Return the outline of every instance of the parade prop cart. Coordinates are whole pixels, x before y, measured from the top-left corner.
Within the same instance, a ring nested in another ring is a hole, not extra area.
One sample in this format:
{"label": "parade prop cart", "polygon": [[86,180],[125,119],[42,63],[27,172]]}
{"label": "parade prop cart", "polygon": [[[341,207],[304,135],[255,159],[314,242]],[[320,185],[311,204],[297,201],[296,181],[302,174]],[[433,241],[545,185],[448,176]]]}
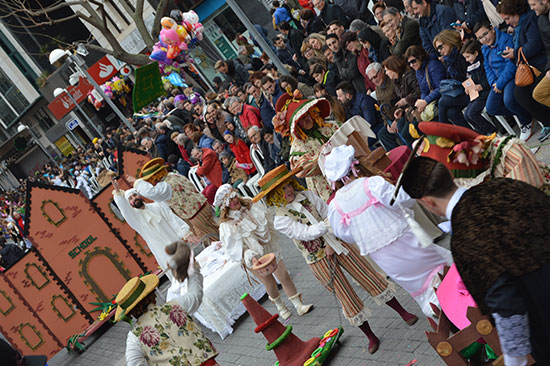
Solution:
{"label": "parade prop cart", "polygon": [[[136,238],[136,234],[116,216],[116,208],[111,205],[112,187],[108,186],[90,202],[79,190],[30,182],[27,186],[25,235],[33,244],[31,251],[0,276],[0,331],[19,352],[25,355],[45,355],[50,358],[66,345],[73,335],[86,333],[98,317],[97,303],[108,303],[123,285],[131,278],[156,269],[157,265],[141,238]],[[119,173],[135,172],[149,159],[143,152],[118,150]],[[119,178],[120,186],[128,189],[128,183]]]}

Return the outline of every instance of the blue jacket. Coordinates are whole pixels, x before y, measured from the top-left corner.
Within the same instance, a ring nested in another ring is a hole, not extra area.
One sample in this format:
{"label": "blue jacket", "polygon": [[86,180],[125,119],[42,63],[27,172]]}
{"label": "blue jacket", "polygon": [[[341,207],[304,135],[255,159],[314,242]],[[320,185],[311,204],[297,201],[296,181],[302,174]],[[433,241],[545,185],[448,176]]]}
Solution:
{"label": "blue jacket", "polygon": [[275,21],[275,25],[278,25],[280,22],[285,21],[290,22],[292,19],[287,9],[283,7],[279,7],[277,8],[276,8],[273,14],[273,17]]}
{"label": "blue jacket", "polygon": [[518,25],[515,29],[516,33],[519,29],[519,34],[513,36],[514,44],[514,51],[515,61],[517,61],[518,57],[519,48],[522,47],[522,50],[530,65],[535,67],[542,71],[544,71],[547,60],[546,58],[544,45],[539,30],[536,14],[531,10],[521,16]]}
{"label": "blue jacket", "polygon": [[470,30],[473,29],[474,25],[479,22],[483,20],[488,20],[481,0],[465,0],[464,2],[456,1],[453,2],[453,8],[455,11],[458,21],[465,22]]}
{"label": "blue jacket", "polygon": [[[420,70],[416,71],[416,76],[421,92],[421,99],[425,100],[428,104],[435,100],[439,99],[441,95],[439,91],[440,81],[446,78],[446,71],[443,65],[435,56],[431,56],[427,62],[424,62]],[[429,83],[426,77],[426,75],[428,75]]]}
{"label": "blue jacket", "polygon": [[454,79],[462,82],[466,79],[466,75],[467,63],[464,57],[459,53],[458,49],[454,48],[449,55],[443,57],[444,61],[443,62],[446,69],[448,79]]}
{"label": "blue jacket", "polygon": [[[272,119],[276,114],[274,109],[271,105],[267,98],[263,97],[261,102],[260,109],[260,113],[261,117],[264,127],[272,131],[273,129]],[[283,94],[279,86],[277,80],[277,84],[275,88],[275,92],[272,99],[274,107],[278,99]]]}
{"label": "blue jacket", "polygon": [[[455,12],[452,8],[430,2],[430,15],[427,17],[420,17],[419,22],[420,27],[419,31],[423,47],[428,53],[437,55],[437,53],[433,46],[432,42],[435,36],[445,29],[452,29],[451,24],[457,20],[457,16]],[[435,7],[435,13],[434,10],[434,5]]]}
{"label": "blue jacket", "polygon": [[203,134],[204,135],[201,135],[198,145],[201,148],[207,148],[212,149],[212,144],[214,140],[211,138]]}
{"label": "blue jacket", "polygon": [[348,119],[354,116],[358,115],[364,118],[368,122],[370,123],[371,127],[378,125],[381,121],[380,115],[376,110],[375,105],[377,101],[370,96],[364,93],[356,92],[353,98],[347,106],[349,115],[347,117]]}
{"label": "blue jacket", "polygon": [[495,29],[496,33],[496,38],[495,42],[492,46],[482,45],[482,52],[484,59],[484,64],[486,76],[490,86],[496,83],[496,87],[500,90],[503,90],[507,83],[515,77],[516,66],[511,60],[503,58],[499,53],[507,47],[514,48],[513,43],[512,36]]}
{"label": "blue jacket", "polygon": [[167,143],[168,138],[167,136],[163,134],[159,134],[155,139],[154,144],[155,142],[156,152],[155,157],[159,157],[165,160],[166,161],[168,156],[168,152]]}

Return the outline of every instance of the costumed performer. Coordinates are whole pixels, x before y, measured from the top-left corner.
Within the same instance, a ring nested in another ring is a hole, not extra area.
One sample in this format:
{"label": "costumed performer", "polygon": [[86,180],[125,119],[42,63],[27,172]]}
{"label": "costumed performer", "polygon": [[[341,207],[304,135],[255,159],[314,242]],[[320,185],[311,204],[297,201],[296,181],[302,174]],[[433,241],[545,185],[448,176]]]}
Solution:
{"label": "costumed performer", "polygon": [[452,221],[451,251],[458,271],[467,289],[474,299],[482,313],[493,316],[504,356],[504,363],[508,366],[527,365],[527,355],[531,352],[538,365],[550,365],[550,319],[547,314],[550,301],[550,255],[548,218],[550,214],[550,199],[540,190],[527,183],[507,178],[494,178],[466,190],[455,185],[451,172],[441,163],[426,157],[414,158],[403,174],[402,183],[405,191],[434,213],[445,216]]}
{"label": "costumed performer", "polygon": [[[171,210],[168,206],[163,203],[154,202],[152,203],[145,203],[142,197],[135,188],[130,189],[125,191],[121,190],[116,180],[112,179],[111,181],[115,190],[113,192],[114,200],[122,215],[131,228],[137,232],[145,241],[149,249],[162,269],[166,271],[169,258],[165,251],[165,247],[171,243],[178,240],[190,238],[195,239],[187,224],[175,214]],[[173,277],[171,272],[166,272],[173,285],[179,284]]]}
{"label": "costumed performer", "polygon": [[318,158],[323,146],[339,127],[336,121],[325,120],[330,114],[330,103],[324,98],[310,100],[302,98],[300,91],[296,90],[293,94],[285,93],[278,100],[276,104],[276,115],[273,119],[274,129],[283,136],[290,136],[291,140],[290,157],[289,161],[292,169],[301,169],[297,176],[305,179],[308,189],[320,196],[326,202],[331,194],[330,186],[318,167]]}
{"label": "costumed performer", "polygon": [[[277,243],[277,236],[270,226],[267,217],[267,207],[261,202],[253,203],[251,199],[238,196],[237,192],[228,184],[223,184],[216,193],[215,206],[220,209],[220,241],[225,252],[232,260],[243,263],[244,271],[249,271],[264,284],[270,300],[275,304],[280,315],[283,319],[287,319],[291,314],[281,297],[274,276],[279,280],[286,294],[295,307],[299,316],[303,315],[310,311],[313,305],[303,305],[302,300],[302,295],[297,292],[295,285],[290,276],[283,261],[279,245]],[[277,269],[271,274],[264,276],[252,269],[257,260],[269,253],[274,253],[277,263]]]}
{"label": "costumed performer", "polygon": [[177,215],[188,224],[192,232],[200,238],[207,236],[218,237],[218,226],[215,221],[213,215],[213,209],[207,201],[206,197],[197,191],[195,187],[187,177],[176,173],[169,173],[163,159],[161,158],[155,158],[146,163],[139,172],[139,179],[129,175],[126,176],[126,180],[133,185],[140,195],[150,200],[157,202],[165,202],[172,210]]}
{"label": "costumed performer", "polygon": [[[529,147],[521,140],[513,136],[481,135],[469,128],[436,122],[419,122],[418,128],[425,136],[421,143],[423,144],[419,150],[421,156],[429,157],[444,164],[452,173],[458,186],[468,188],[478,184],[485,180],[497,177],[502,177],[520,180],[530,184],[540,189],[547,194],[550,194],[550,169],[547,164],[538,160]],[[413,131],[414,138],[419,138],[418,133]]]}
{"label": "costumed performer", "polygon": [[198,264],[194,263],[191,248],[185,242],[180,241],[169,244],[166,248],[167,254],[173,254],[170,259],[173,276],[180,282],[188,278],[189,288],[187,293],[161,305],[156,305],[156,294],[155,290],[159,283],[158,277],[154,274],[133,278],[126,283],[119,292],[115,300],[117,307],[115,315],[115,321],[125,320],[131,324],[132,328],[128,333],[126,345],[126,364],[134,366],[173,365],[181,365],[214,366],[218,365],[215,359],[218,354],[211,342],[189,315],[198,309],[202,301],[202,295],[203,279]]}
{"label": "costumed performer", "polygon": [[362,257],[356,247],[340,241],[329,231],[330,226],[327,219],[328,206],[319,196],[312,192],[304,189],[293,177],[297,171],[290,171],[283,165],[266,174],[258,183],[262,190],[253,200],[257,201],[265,197],[268,205],[277,206],[274,222],[274,228],[288,237],[291,238],[309,266],[314,275],[324,287],[335,294],[342,306],[342,312],[351,325],[359,327],[369,339],[369,353],[374,353],[378,349],[379,340],[370,328],[368,321],[371,313],[351,285],[343,272],[344,268],[352,277],[374,300],[379,305],[385,303],[396,311],[407,324],[413,325],[419,319],[404,309],[395,297],[395,285],[388,282],[383,274],[378,273],[366,259]]}
{"label": "costumed performer", "polygon": [[[420,306],[425,316],[434,316],[430,303],[439,304],[433,287],[440,283],[438,273],[443,273],[445,265],[452,263],[450,252],[442,247],[432,244],[423,248],[410,228],[404,215],[399,207],[389,205],[395,189],[393,185],[380,176],[358,177],[358,162],[355,158],[355,149],[351,146],[342,145],[334,148],[325,160],[325,174],[330,181],[344,183],[343,187],[338,190],[329,205],[328,218],[335,236],[348,243],[353,243],[359,247],[361,255],[368,256],[391,278],[411,295]],[[401,191],[396,201],[412,216],[411,208],[415,201]]]}

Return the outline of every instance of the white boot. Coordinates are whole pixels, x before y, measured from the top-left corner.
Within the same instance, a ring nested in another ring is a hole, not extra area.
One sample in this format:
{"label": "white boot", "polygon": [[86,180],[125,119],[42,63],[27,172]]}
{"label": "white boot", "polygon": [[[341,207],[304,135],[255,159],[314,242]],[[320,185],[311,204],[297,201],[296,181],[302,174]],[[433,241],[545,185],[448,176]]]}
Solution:
{"label": "white boot", "polygon": [[307,313],[313,308],[313,304],[303,305],[302,302],[302,294],[298,293],[297,294],[291,297],[288,299],[292,302],[296,309],[299,316],[301,316]]}
{"label": "white boot", "polygon": [[269,296],[270,301],[271,301],[276,305],[278,313],[282,319],[286,319],[290,317],[291,313],[286,306],[280,296],[274,299]]}

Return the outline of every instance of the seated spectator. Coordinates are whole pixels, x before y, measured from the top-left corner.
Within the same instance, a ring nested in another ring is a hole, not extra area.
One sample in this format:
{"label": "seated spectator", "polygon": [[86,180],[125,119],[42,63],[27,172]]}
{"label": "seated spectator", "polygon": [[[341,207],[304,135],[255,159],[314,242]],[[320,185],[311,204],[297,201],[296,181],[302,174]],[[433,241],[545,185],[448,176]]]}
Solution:
{"label": "seated spectator", "polygon": [[[271,159],[272,159],[276,166],[280,165],[284,163],[281,152],[283,147],[282,144],[282,138],[279,134],[264,128],[261,132],[261,136],[263,140],[267,145],[269,151],[269,155]],[[290,146],[287,147],[290,148]]]}
{"label": "seated spectator", "polygon": [[222,109],[220,103],[216,101],[211,101],[207,106],[205,116],[205,120],[206,126],[210,131],[212,135],[215,139],[222,140],[223,138],[223,133],[226,129],[225,124],[225,120],[228,114],[227,112]]}
{"label": "seated spectator", "polygon": [[268,172],[276,167],[275,163],[271,156],[268,144],[265,140],[262,139],[261,132],[259,128],[255,127],[251,127],[247,132],[250,143],[251,141],[250,150],[254,149],[258,151],[262,154],[263,158],[262,164],[265,172]]}
{"label": "seated spectator", "polygon": [[[305,36],[301,31],[290,26],[289,22],[283,21],[278,24],[278,29],[286,38],[288,43],[287,45],[290,51],[295,55],[299,55]],[[296,58],[295,61],[299,61]]]}
{"label": "seated spectator", "polygon": [[279,58],[283,64],[292,66],[299,69],[300,65],[297,62],[293,60],[293,54],[291,50],[287,46],[285,41],[284,36],[280,34],[273,38],[273,43],[276,48],[276,54]]}
{"label": "seated spectator", "polygon": [[307,37],[308,43],[310,47],[316,50],[320,51],[325,44],[326,39],[324,35],[317,33],[313,33]]}
{"label": "seated spectator", "polygon": [[182,158],[186,161],[191,164],[190,158],[191,156],[191,152],[194,145],[193,141],[185,134],[181,133],[176,136],[173,140],[177,145],[179,149]]}
{"label": "seated spectator", "polygon": [[241,125],[244,130],[248,129],[250,126],[255,125],[259,127],[262,127],[261,119],[260,115],[260,111],[256,108],[241,102],[238,97],[232,97],[228,99],[228,111],[240,120]]}
{"label": "seated spectator", "polygon": [[170,155],[168,158],[167,162],[170,167],[175,171],[184,176],[187,177],[191,166],[189,162],[175,155]]}
{"label": "seated spectator", "polygon": [[318,16],[326,29],[333,21],[339,21],[346,29],[349,25],[349,20],[342,9],[337,5],[328,3],[324,0],[312,0],[312,4],[317,11]]}
{"label": "seated spectator", "polygon": [[379,25],[383,20],[383,13],[386,8],[386,4],[382,1],[378,1],[373,5],[372,10],[374,12],[374,16],[376,20],[376,21]]}
{"label": "seated spectator", "polygon": [[219,140],[215,140],[212,144],[212,148],[218,155],[218,156],[224,152],[226,152],[230,154],[231,155],[233,155],[228,145],[223,142]]}
{"label": "seated spectator", "polygon": [[[363,93],[357,92],[349,82],[343,81],[336,87],[337,96],[338,100],[346,107],[346,115],[347,119],[357,115],[365,119],[369,124],[372,131],[376,134],[380,131],[383,125],[380,115],[377,111],[375,106],[376,102],[372,97]],[[375,139],[369,138],[369,146],[372,146],[376,142]]]}
{"label": "seated spectator", "polygon": [[329,25],[327,31],[326,29],[327,35],[335,34],[338,40],[345,31],[346,31],[346,27],[339,21],[337,20],[333,20]]}
{"label": "seated spectator", "polygon": [[375,25],[376,23],[375,17],[369,8],[369,2],[362,0],[334,0],[333,2],[340,7],[349,20],[358,19],[368,24]]}
{"label": "seated spectator", "polygon": [[249,176],[253,175],[256,171],[254,166],[250,157],[250,152],[249,148],[245,142],[239,138],[235,138],[233,134],[229,131],[225,131],[224,138],[235,157],[239,167],[243,168]]}
{"label": "seated spectator", "polygon": [[426,52],[432,55],[438,55],[432,44],[433,38],[443,30],[452,28],[451,24],[458,20],[454,10],[450,7],[438,4],[432,0],[411,0],[411,7],[414,14],[419,20],[420,32],[420,37],[422,41],[422,45]]}
{"label": "seated spectator", "polygon": [[309,42],[309,38],[306,38],[302,43],[302,45],[300,49],[300,53],[301,57],[307,61],[311,60],[313,58],[323,58],[323,54],[321,50],[312,47]]}
{"label": "seated spectator", "polygon": [[290,90],[292,91],[297,89],[301,92],[304,97],[308,98],[313,95],[313,90],[310,86],[305,83],[299,81],[294,77],[290,75],[282,75],[279,80],[280,88],[282,92]]}
{"label": "seated spectator", "polygon": [[229,181],[235,189],[240,183],[246,183],[248,180],[248,176],[245,170],[236,165],[238,164],[235,158],[230,154],[223,152],[220,156],[220,160],[225,167],[229,173],[230,177]]}
{"label": "seated spectator", "polygon": [[[470,33],[474,26],[479,22],[488,19],[484,7],[482,0],[468,0],[461,2],[457,1],[452,2],[452,6],[457,16],[457,20],[454,22],[460,24],[460,26],[455,26],[454,28],[462,33]],[[495,3],[494,1],[490,3]]]}
{"label": "seated spectator", "polygon": [[336,87],[340,81],[339,76],[336,70],[327,70],[325,66],[321,64],[317,63],[312,66],[311,74],[315,81],[323,85],[328,93],[333,96],[336,96]]}
{"label": "seated spectator", "polygon": [[246,133],[240,124],[240,122],[234,120],[234,118],[230,118],[226,119],[225,123],[227,130],[231,132],[234,136],[244,141],[248,141],[247,138]]}
{"label": "seated spectator", "polygon": [[360,54],[363,49],[357,41],[357,37],[355,33],[347,31],[341,36],[340,45],[341,49],[335,56],[335,63],[337,66],[341,81],[346,81],[352,84],[356,91],[363,93],[372,91],[374,87],[369,80],[364,78],[358,64],[358,55],[361,55],[361,64],[366,70],[366,67],[370,62],[366,56]]}
{"label": "seated spectator", "polygon": [[414,109],[414,104],[421,96],[420,88],[415,73],[400,56],[391,55],[383,62],[383,66],[387,75],[394,83],[394,88],[396,95],[399,99],[395,104],[397,108],[393,114],[394,120],[387,130],[391,133],[398,134],[410,148],[414,140],[409,133],[409,122],[406,115]]}
{"label": "seated spectator", "polygon": [[324,98],[328,100],[331,105],[331,113],[328,119],[338,121],[336,122],[342,123],[346,121],[346,111],[343,104],[336,98],[336,89],[335,91],[335,95],[330,95],[324,85],[320,83],[316,83],[314,86],[314,94],[315,98]]}
{"label": "seated spectator", "polygon": [[207,178],[209,184],[205,187],[201,193],[206,197],[210,205],[213,205],[215,194],[217,190],[222,184],[222,167],[217,155],[214,151],[208,148],[204,148],[194,147],[192,151],[192,157],[198,161],[199,165],[196,172],[199,176]]}
{"label": "seated spectator", "polygon": [[513,39],[510,35],[492,27],[489,21],[482,21],[474,26],[473,31],[477,39],[482,45],[482,51],[484,62],[485,73],[488,81],[492,88],[487,99],[486,109],[489,114],[494,116],[498,115],[517,116],[522,126],[521,130],[520,139],[525,141],[531,136],[531,116],[517,101],[514,95],[515,87],[515,79],[516,65],[509,59],[503,58],[502,54],[505,50],[513,48]]}
{"label": "seated spectator", "polygon": [[300,13],[300,22],[302,26],[305,31],[305,35],[307,36],[314,33],[318,33],[324,30],[325,28],[320,20],[311,9],[303,9]]}
{"label": "seated spectator", "polygon": [[[277,82],[269,76],[264,76],[261,81],[263,98],[262,99],[259,112],[262,120],[265,127],[272,130],[273,129],[272,120],[275,113],[275,106],[278,99],[283,93]],[[255,124],[257,127],[261,128],[261,125]],[[243,125],[244,128],[247,129],[247,127]]]}
{"label": "seated spectator", "polygon": [[394,32],[395,36],[394,43],[391,43],[390,50],[391,54],[400,56],[404,54],[407,48],[413,45],[422,45],[419,33],[419,25],[416,20],[406,16],[403,16],[396,8],[390,7],[384,10],[383,14],[383,19]]}
{"label": "seated spectator", "polygon": [[248,72],[244,66],[237,61],[233,60],[228,60],[224,61],[222,60],[218,60],[215,65],[215,70],[225,75],[228,80],[233,83],[239,86],[243,85],[248,81],[249,77]]}
{"label": "seated spectator", "polygon": [[[416,108],[417,112],[421,114],[420,119],[424,121],[430,121],[438,116],[434,115],[437,102],[441,95],[439,91],[440,81],[445,78],[445,69],[442,63],[436,57],[429,54],[421,46],[410,46],[405,53],[405,57],[409,65],[416,73],[416,77],[421,91],[421,95],[414,105]],[[427,109],[430,104],[431,106]]]}
{"label": "seated spectator", "polygon": [[184,126],[184,132],[187,137],[197,146],[201,148],[206,148],[211,149],[214,139],[209,137],[202,133],[199,127],[191,123]]}
{"label": "seated spectator", "polygon": [[[447,79],[453,79],[462,83],[466,78],[467,62],[459,51],[462,46],[462,40],[459,32],[451,29],[444,30],[435,37],[433,43],[434,47],[443,59],[443,63],[446,69]],[[469,126],[464,117],[462,111],[468,104],[470,99],[464,92],[457,95],[442,95],[438,102],[439,116],[438,121],[446,123],[452,122],[453,124],[469,128]]]}
{"label": "seated spectator", "polygon": [[[527,2],[523,0],[503,0],[497,5],[497,10],[508,26],[514,28],[513,47],[509,47],[502,53],[502,57],[509,59],[516,64],[524,59],[519,56],[519,50],[521,49],[526,60],[530,66],[535,68],[540,71],[544,71],[547,61],[544,47],[537,23],[535,12],[529,9]],[[514,95],[518,103],[530,114],[532,118],[541,122],[546,126],[550,127],[550,108],[539,103],[532,96],[534,88],[545,76],[542,72],[535,79],[534,83],[523,87],[515,86]],[[532,124],[530,120],[528,123],[521,126],[522,134],[520,138],[527,142],[532,133]]]}
{"label": "seated spectator", "polygon": [[491,90],[491,86],[489,84],[485,73],[484,62],[481,49],[481,45],[476,39],[468,39],[462,47],[461,52],[463,56],[469,65],[467,69],[466,77],[472,80],[473,84],[471,88],[476,91],[468,93],[470,89],[466,89],[467,94],[477,94],[477,97],[470,96],[470,101],[464,113],[465,120],[471,125],[473,129],[481,134],[487,135],[497,131],[494,125],[481,115],[482,112],[485,107],[488,96]]}
{"label": "seated spectator", "polygon": [[4,236],[0,236],[0,260],[3,268],[7,269],[14,265],[18,260],[24,256],[24,252],[18,245],[6,243],[6,239]]}
{"label": "seated spectator", "polygon": [[390,46],[388,41],[381,38],[379,34],[370,28],[365,28],[359,33],[357,37],[364,49],[368,50],[368,56],[371,62],[383,62],[390,54],[389,50]]}
{"label": "seated spectator", "polygon": [[[340,42],[341,45],[345,45],[347,51],[352,52],[356,55],[357,61],[357,68],[363,78],[367,92],[374,91],[375,85],[371,81],[366,74],[366,69],[368,65],[372,62],[371,54],[368,47],[366,47],[364,43],[360,42],[357,35],[352,32],[345,32],[342,36]],[[373,31],[367,27],[368,31]],[[364,30],[360,32],[364,32]]]}

